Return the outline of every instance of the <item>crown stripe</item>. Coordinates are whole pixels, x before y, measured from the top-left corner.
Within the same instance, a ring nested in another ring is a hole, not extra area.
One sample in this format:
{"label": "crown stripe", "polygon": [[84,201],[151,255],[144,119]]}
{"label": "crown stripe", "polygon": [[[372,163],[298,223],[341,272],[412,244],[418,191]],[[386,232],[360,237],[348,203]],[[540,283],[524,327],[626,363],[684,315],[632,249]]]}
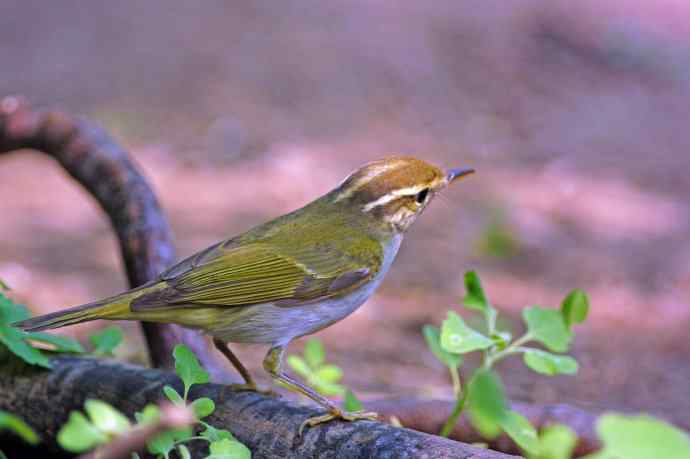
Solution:
{"label": "crown stripe", "polygon": [[[376,166],[378,167],[370,167],[366,174],[358,178],[345,190],[336,197],[335,202],[348,198],[354,194],[357,191],[369,183],[375,178],[387,172],[405,165],[404,161],[389,161],[387,162]],[[343,180],[339,186],[343,185],[355,175],[362,171],[359,169],[350,174]]]}

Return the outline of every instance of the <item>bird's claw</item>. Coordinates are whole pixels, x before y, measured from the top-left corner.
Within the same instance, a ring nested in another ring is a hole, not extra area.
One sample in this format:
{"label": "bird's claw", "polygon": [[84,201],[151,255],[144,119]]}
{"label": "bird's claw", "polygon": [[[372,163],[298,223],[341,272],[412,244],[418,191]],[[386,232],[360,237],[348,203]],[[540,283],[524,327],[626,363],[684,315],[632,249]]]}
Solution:
{"label": "bird's claw", "polygon": [[378,414],[374,412],[369,412],[361,411],[349,412],[340,410],[336,410],[322,415],[309,418],[302,423],[297,434],[301,436],[304,429],[307,426],[311,427],[338,419],[353,422],[359,420],[378,420]]}

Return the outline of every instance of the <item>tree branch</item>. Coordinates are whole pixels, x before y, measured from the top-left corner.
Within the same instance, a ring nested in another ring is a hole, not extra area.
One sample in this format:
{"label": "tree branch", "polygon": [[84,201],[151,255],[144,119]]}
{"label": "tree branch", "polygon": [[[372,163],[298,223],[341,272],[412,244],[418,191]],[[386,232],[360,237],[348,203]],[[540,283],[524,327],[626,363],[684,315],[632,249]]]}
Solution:
{"label": "tree branch", "polygon": [[[254,458],[280,457],[285,458],[320,457],[355,458],[363,457],[508,459],[512,456],[407,429],[401,429],[375,421],[334,422],[306,429],[301,439],[296,435],[300,424],[308,417],[318,413],[312,408],[295,406],[280,400],[249,392],[223,391],[224,385],[207,384],[193,387],[190,399],[204,396],[216,400],[216,411],[205,420],[213,425],[229,429],[237,438],[251,449]],[[158,403],[162,398],[162,387],[168,383],[181,392],[181,383],[174,374],[106,360],[70,357],[57,357],[52,360],[54,369],[50,372],[28,367],[9,375],[9,365],[3,366],[3,375],[0,379],[0,409],[9,411],[21,417],[38,431],[44,433],[44,447],[55,448],[55,436],[71,410],[82,409],[85,399],[96,398],[111,404],[130,417],[148,403]]]}
{"label": "tree branch", "polygon": [[[92,195],[108,216],[118,239],[130,286],[135,287],[152,279],[175,261],[175,257],[170,227],[152,190],[127,153],[102,129],[94,124],[57,111],[33,111],[25,101],[18,97],[6,97],[0,101],[0,154],[23,149],[33,149],[44,153],[53,158],[81,185]],[[225,373],[212,351],[208,351],[208,341],[196,332],[173,325],[142,323],[153,366],[172,368],[172,350],[175,344],[182,342],[188,345],[203,361],[204,366],[217,378]]]}

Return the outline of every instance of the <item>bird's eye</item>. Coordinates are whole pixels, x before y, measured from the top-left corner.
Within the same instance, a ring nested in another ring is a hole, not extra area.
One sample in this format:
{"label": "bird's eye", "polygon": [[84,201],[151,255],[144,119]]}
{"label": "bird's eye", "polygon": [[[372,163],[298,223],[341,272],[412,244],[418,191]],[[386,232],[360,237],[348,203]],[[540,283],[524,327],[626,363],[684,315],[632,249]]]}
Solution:
{"label": "bird's eye", "polygon": [[419,192],[416,196],[416,199],[417,203],[422,204],[426,201],[429,192],[429,188],[425,188]]}

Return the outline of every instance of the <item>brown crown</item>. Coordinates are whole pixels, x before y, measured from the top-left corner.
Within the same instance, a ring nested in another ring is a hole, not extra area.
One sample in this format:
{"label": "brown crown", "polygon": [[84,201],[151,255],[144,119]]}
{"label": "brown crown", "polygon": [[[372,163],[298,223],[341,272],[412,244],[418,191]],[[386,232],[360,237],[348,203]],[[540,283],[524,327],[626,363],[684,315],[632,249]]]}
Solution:
{"label": "brown crown", "polygon": [[418,187],[428,187],[434,189],[445,186],[447,182],[446,174],[439,168],[419,159],[412,157],[399,156],[381,159],[366,164],[346,178],[337,190],[338,194],[336,199],[340,200],[349,198],[359,203],[367,204],[398,190],[403,190]]}

